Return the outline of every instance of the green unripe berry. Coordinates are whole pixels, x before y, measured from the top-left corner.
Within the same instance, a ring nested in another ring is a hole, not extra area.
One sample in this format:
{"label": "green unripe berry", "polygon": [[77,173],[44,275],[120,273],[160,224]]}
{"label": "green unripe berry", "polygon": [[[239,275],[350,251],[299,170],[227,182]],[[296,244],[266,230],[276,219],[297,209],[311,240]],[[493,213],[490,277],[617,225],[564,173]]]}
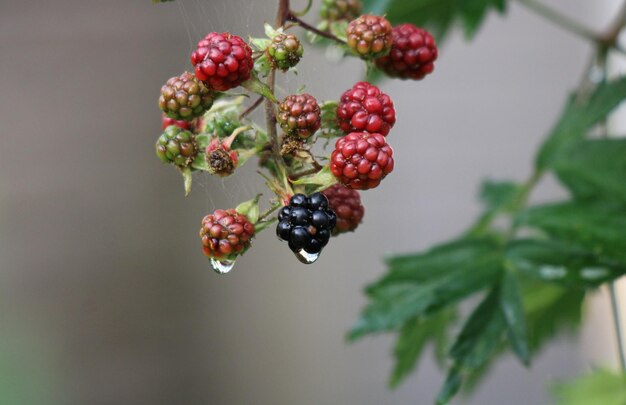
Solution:
{"label": "green unripe berry", "polygon": [[188,167],[194,160],[198,153],[198,147],[193,133],[173,125],[166,128],[164,133],[159,137],[156,143],[156,154],[163,163],[171,163],[181,168]]}
{"label": "green unripe berry", "polygon": [[303,47],[297,37],[292,34],[284,34],[282,33],[275,36],[267,49],[267,54],[268,58],[274,67],[283,71],[285,71],[292,67],[296,66],[300,59],[303,55],[304,51]]}

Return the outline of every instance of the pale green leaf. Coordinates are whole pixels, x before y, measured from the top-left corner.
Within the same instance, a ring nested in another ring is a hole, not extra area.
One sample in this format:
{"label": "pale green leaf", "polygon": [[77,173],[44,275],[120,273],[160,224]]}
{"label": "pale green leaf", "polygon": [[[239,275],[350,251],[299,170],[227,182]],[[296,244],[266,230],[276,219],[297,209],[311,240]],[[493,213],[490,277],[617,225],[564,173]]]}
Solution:
{"label": "pale green leaf", "polygon": [[557,400],[557,405],[622,405],[626,404],[626,374],[613,372],[603,369],[598,369],[587,375],[575,379],[569,382],[557,384],[553,388],[553,392]]}

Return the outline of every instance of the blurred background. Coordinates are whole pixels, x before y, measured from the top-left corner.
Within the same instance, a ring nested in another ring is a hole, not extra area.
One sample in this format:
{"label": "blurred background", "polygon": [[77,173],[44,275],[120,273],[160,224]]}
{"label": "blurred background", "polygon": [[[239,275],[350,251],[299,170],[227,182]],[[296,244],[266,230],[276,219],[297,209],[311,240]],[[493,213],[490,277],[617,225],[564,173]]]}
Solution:
{"label": "blurred background", "polygon": [[[363,194],[367,214],[358,232],[335,239],[314,266],[301,265],[270,230],[260,235],[229,276],[217,276],[201,253],[197,234],[202,216],[217,208],[228,208],[255,195],[262,187],[253,163],[226,180],[196,175],[193,193],[185,199],[180,175],[156,159],[153,145],[160,132],[160,114],[156,101],[161,84],[190,67],[187,56],[197,40],[210,31],[227,30],[245,37],[262,35],[262,22],[274,20],[275,0],[182,0],[158,6],[142,1],[57,0],[53,2],[0,0],[0,369],[0,404],[430,404],[444,378],[429,355],[400,389],[390,392],[385,385],[391,365],[392,339],[383,335],[348,346],[344,338],[363,304],[362,286],[383,274],[382,257],[387,253],[419,250],[464,231],[480,210],[474,194],[484,177],[523,179],[530,173],[532,155],[563,106],[566,92],[577,84],[591,50],[588,44],[554,27],[513,2],[505,18],[493,14],[471,44],[456,32],[442,47],[435,73],[422,82],[386,81],[381,86],[394,99],[399,119],[390,138],[396,153],[396,170],[379,188]],[[614,364],[615,351],[606,297],[596,297],[588,306],[586,326],[579,337],[566,337],[545,349],[528,372],[511,357],[501,361],[472,397],[456,399],[456,403],[525,405],[549,403],[548,383],[580,373],[591,364]],[[338,64],[325,61],[323,52],[309,47],[296,75],[279,82],[279,96],[303,86],[320,100],[335,99],[361,77],[363,65],[353,60]],[[620,0],[544,0],[549,4],[597,29],[607,25]],[[563,195],[554,182],[546,181],[533,197],[539,202]]]}

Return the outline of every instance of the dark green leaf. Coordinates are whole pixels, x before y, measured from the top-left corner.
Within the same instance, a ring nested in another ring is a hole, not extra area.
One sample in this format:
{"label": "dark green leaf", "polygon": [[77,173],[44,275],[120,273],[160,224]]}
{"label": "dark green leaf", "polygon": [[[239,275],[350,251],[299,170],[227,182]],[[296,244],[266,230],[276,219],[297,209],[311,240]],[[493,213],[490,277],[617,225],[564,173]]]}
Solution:
{"label": "dark green leaf", "polygon": [[370,302],[363,311],[360,318],[352,329],[349,338],[354,339],[370,333],[399,328],[411,317],[431,314],[447,306],[453,305],[492,284],[498,279],[501,269],[502,257],[498,246],[491,242],[470,240],[457,242],[434,249],[424,254],[395,257],[388,260],[390,272],[378,282],[368,287],[367,292],[370,297]]}
{"label": "dark green leaf", "polygon": [[462,378],[460,373],[456,369],[452,369],[449,373],[444,384],[437,397],[436,402],[437,405],[447,405],[452,398],[456,395],[460,388],[462,383]]}
{"label": "dark green leaf", "polygon": [[607,116],[626,96],[626,76],[601,85],[592,93],[586,101],[581,101],[574,95],[570,96],[568,103],[558,122],[540,149],[536,163],[537,167],[541,169],[548,167],[555,157],[567,147],[584,138],[588,130]]}
{"label": "dark green leaf", "polygon": [[498,181],[486,180],[481,184],[480,198],[488,210],[500,210],[507,211],[513,208],[522,189],[520,185],[511,181]]}
{"label": "dark green leaf", "polygon": [[417,317],[409,319],[400,330],[394,350],[395,364],[389,383],[390,387],[395,387],[408,375],[413,371],[422,353],[424,348],[430,341],[434,341],[439,350],[447,344],[448,328],[456,316],[454,311],[450,309],[445,309],[429,317]]}
{"label": "dark green leaf", "polygon": [[626,227],[626,209],[623,205],[613,204],[578,202],[562,203],[545,205],[528,209],[517,218],[518,223],[541,229],[558,240],[583,248],[605,260],[626,264],[626,235],[624,231]]}
{"label": "dark green leaf", "polygon": [[626,273],[626,268],[618,266],[611,262],[603,259],[585,249],[554,240],[532,239],[524,239],[511,242],[506,248],[506,256],[512,267],[533,279],[573,286],[583,287],[587,286],[592,287],[597,286],[605,282],[616,278]]}
{"label": "dark green leaf", "polygon": [[259,80],[255,73],[246,82],[242,83],[242,87],[246,88],[248,90],[258,94],[268,99],[273,102],[278,102],[274,95],[272,91],[266,84]]}
{"label": "dark green leaf", "polygon": [[616,373],[602,369],[598,369],[592,373],[569,382],[556,385],[553,389],[554,395],[558,400],[557,405],[622,405],[626,404],[626,374],[622,373]]}
{"label": "dark green leaf", "polygon": [[513,350],[522,363],[528,366],[530,362],[530,354],[528,344],[526,320],[518,281],[512,269],[507,269],[503,273],[500,295],[500,307],[506,324],[508,336]]}
{"label": "dark green leaf", "polygon": [[535,353],[550,339],[561,333],[571,331],[580,324],[582,315],[582,305],[585,293],[584,289],[571,287],[565,288],[561,286],[534,281],[536,282],[526,282],[523,287],[523,299],[528,329],[528,335],[531,352]]}
{"label": "dark green leaf", "polygon": [[500,297],[500,288],[496,285],[491,290],[479,305],[474,310],[465,324],[450,351],[450,356],[454,361],[456,366],[463,371],[471,371],[481,366],[488,361],[491,355],[498,347],[502,341],[506,326],[505,320],[500,309],[499,303]]}
{"label": "dark green leaf", "polygon": [[467,37],[472,37],[480,26],[489,10],[496,10],[501,12],[505,11],[505,0],[499,0],[371,0],[364,0],[364,10],[377,15],[386,15],[392,24],[407,23],[412,23],[418,26],[423,26],[432,30],[438,38],[443,39],[454,25],[459,23],[464,27],[464,31]]}
{"label": "dark green leaf", "polygon": [[626,139],[600,139],[596,140],[585,140],[578,143],[558,154],[550,166],[554,170],[561,181],[572,193],[576,198],[585,199],[593,199],[601,197],[626,202]]}

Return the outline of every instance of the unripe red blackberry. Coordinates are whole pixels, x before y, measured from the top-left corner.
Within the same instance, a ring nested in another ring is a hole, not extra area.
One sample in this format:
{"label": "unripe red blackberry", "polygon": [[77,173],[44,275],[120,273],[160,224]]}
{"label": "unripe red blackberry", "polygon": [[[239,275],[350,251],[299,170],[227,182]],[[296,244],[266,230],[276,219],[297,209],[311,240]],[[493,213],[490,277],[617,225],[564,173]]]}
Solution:
{"label": "unripe red blackberry", "polygon": [[210,143],[206,150],[206,159],[209,169],[208,168],[209,173],[218,175],[224,177],[231,175],[237,167],[238,161],[238,157],[237,152],[231,149],[230,141],[228,139],[222,140],[218,138],[214,138]]}
{"label": "unripe red blackberry", "polygon": [[162,114],[162,129],[165,130],[168,126],[173,125],[183,129],[188,130],[192,129],[192,124],[190,121],[180,120],[175,120],[171,118],[164,114]]}
{"label": "unripe red blackberry", "polygon": [[392,26],[388,20],[383,17],[367,14],[359,17],[349,23],[347,30],[347,45],[362,58],[367,59],[371,59],[385,55],[390,51],[392,44]]}
{"label": "unripe red blackberry", "polygon": [[233,209],[224,210],[218,209],[212,214],[205,216],[202,222],[199,234],[202,244],[203,252],[207,257],[219,260],[233,260],[239,255],[243,254],[250,246],[251,240],[254,235],[255,228],[245,215],[239,214]]}
{"label": "unripe red blackberry", "polygon": [[291,250],[298,255],[303,251],[312,255],[317,255],[328,242],[330,238],[332,230],[335,227],[337,218],[335,213],[329,208],[327,198],[321,193],[314,193],[308,197],[302,194],[296,194],[291,197],[288,205],[284,207],[279,211],[278,218],[279,222],[276,229],[277,236],[282,240],[287,241]]}
{"label": "unripe red blackberry", "polygon": [[434,62],[437,58],[438,52],[435,41],[431,34],[425,30],[417,27],[411,24],[402,24],[393,28],[393,44],[390,53],[375,60],[376,66],[383,71],[389,76],[404,79],[422,80],[427,74],[433,73],[434,68]]}
{"label": "unripe red blackberry", "polygon": [[386,136],[395,123],[396,119],[395,111],[393,102],[389,96],[379,90],[379,88],[366,82],[358,82],[350,89],[343,93],[340,99],[337,110],[337,118],[340,128],[346,133],[364,131],[374,133],[379,133]]}
{"label": "unripe red blackberry", "polygon": [[164,113],[169,117],[175,120],[191,120],[202,115],[212,106],[214,99],[212,92],[192,74],[185,71],[182,75],[170,78],[161,89],[161,94],[159,98],[159,106]]}
{"label": "unripe red blackberry", "polygon": [[252,50],[242,38],[227,32],[222,33],[210,32],[203,40],[199,41],[196,49],[191,55],[191,62],[195,69],[195,76],[213,90],[226,91],[239,85],[250,78],[254,63],[252,57]]}
{"label": "unripe red blackberry", "polygon": [[268,58],[274,67],[284,71],[297,65],[304,53],[304,49],[297,37],[292,34],[285,34],[281,33],[276,35],[272,40],[267,49]]}
{"label": "unripe red blackberry", "polygon": [[307,138],[316,132],[320,128],[321,122],[321,110],[315,98],[308,94],[305,93],[287,96],[278,106],[277,120],[284,131],[289,135],[295,135],[301,138]]}
{"label": "unripe red blackberry", "polygon": [[330,21],[351,20],[360,15],[362,7],[361,0],[323,0],[320,10],[320,17],[324,20]]}
{"label": "unripe red blackberry", "polygon": [[188,167],[194,160],[198,153],[198,149],[194,133],[175,126],[168,126],[156,142],[156,155],[165,163],[171,163],[181,168]]}
{"label": "unripe red blackberry", "polygon": [[364,208],[362,204],[359,192],[346,187],[340,184],[335,184],[322,192],[328,199],[330,208],[337,214],[337,222],[332,234],[336,235],[347,232],[354,231],[362,221],[364,214]]}
{"label": "unripe red blackberry", "polygon": [[387,144],[384,136],[377,133],[353,132],[337,140],[334,150],[331,155],[330,169],[334,176],[344,185],[349,188],[359,190],[371,189],[379,185],[383,178],[394,169],[393,149]]}

